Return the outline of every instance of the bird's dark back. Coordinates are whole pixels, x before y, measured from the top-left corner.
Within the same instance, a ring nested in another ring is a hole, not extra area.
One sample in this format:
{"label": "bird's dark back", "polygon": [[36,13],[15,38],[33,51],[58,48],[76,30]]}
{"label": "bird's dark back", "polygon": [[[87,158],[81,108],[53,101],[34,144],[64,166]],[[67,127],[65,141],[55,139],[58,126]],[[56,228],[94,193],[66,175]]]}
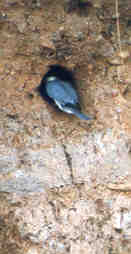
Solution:
{"label": "bird's dark back", "polygon": [[56,64],[57,65],[51,65],[49,66],[49,70],[47,72],[43,77],[38,88],[38,91],[43,98],[44,99],[50,103],[50,104],[54,104],[53,100],[50,98],[49,97],[47,94],[45,87],[47,83],[47,81],[49,77],[53,77],[53,76],[60,80],[67,82],[69,82],[72,86],[73,87],[76,89],[76,82],[73,72],[65,67],[64,67],[60,65]]}

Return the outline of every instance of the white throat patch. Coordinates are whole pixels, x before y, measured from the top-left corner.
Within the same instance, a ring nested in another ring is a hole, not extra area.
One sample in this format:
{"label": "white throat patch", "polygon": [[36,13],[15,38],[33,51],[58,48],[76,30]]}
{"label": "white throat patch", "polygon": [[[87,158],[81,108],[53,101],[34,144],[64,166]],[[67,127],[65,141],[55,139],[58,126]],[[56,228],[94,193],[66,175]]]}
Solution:
{"label": "white throat patch", "polygon": [[52,76],[48,78],[47,81],[53,81],[57,78],[54,76]]}

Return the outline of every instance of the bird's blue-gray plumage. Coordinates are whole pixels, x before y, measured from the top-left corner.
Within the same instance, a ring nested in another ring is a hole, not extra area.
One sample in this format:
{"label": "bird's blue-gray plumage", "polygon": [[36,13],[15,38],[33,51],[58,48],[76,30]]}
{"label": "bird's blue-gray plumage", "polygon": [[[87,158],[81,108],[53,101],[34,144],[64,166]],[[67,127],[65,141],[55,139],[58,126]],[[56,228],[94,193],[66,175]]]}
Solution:
{"label": "bird's blue-gray plumage", "polygon": [[55,79],[53,80],[48,82],[46,86],[46,90],[49,97],[51,97],[54,101],[58,101],[60,104],[65,105],[69,103],[69,104],[73,104],[74,105],[78,103],[78,97],[75,90],[69,83],[61,81],[57,79]]}
{"label": "bird's blue-gray plumage", "polygon": [[52,65],[54,66],[50,66],[50,70],[46,73],[41,81],[40,85],[38,88],[39,91],[41,96],[49,103],[55,106],[60,109],[60,110],[69,114],[72,114],[79,118],[83,120],[91,120],[92,118],[87,116],[81,112],[81,108],[80,106],[79,99],[76,88],[76,82],[73,76],[72,72],[67,69],[66,68],[59,65]]}
{"label": "bird's blue-gray plumage", "polygon": [[61,110],[67,113],[72,114],[83,120],[91,120],[91,118],[83,114],[80,110],[79,101],[78,96],[75,90],[71,85],[70,83],[62,81],[54,77],[50,77],[46,85],[46,91],[49,97],[54,100],[54,101],[59,108]]}

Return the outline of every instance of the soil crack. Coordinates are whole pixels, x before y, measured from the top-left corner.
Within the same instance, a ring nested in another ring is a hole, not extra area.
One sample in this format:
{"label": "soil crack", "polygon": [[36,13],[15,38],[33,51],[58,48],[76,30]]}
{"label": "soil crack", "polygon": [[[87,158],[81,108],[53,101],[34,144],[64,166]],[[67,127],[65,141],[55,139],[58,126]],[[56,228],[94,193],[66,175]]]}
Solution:
{"label": "soil crack", "polygon": [[72,182],[73,185],[74,182],[73,170],[72,163],[72,159],[71,155],[67,152],[67,149],[65,144],[62,144],[65,156],[67,163],[68,166],[70,170],[70,174]]}

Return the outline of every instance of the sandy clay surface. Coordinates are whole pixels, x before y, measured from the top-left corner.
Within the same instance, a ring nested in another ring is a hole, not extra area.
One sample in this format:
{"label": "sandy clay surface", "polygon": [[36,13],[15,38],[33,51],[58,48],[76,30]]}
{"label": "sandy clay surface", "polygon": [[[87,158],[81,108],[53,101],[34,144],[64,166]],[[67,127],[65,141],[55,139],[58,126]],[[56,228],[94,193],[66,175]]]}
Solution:
{"label": "sandy clay surface", "polygon": [[[79,254],[126,254],[131,253],[131,0],[119,0],[119,13],[117,13],[117,1],[113,0],[29,0],[0,0],[0,7],[0,154],[0,254],[64,254],[68,253]],[[87,121],[82,121],[70,115],[58,112],[44,101],[39,95],[36,90],[44,74],[48,69],[48,65],[57,63],[67,67],[75,73],[83,111],[87,114],[95,116],[95,120]]]}

